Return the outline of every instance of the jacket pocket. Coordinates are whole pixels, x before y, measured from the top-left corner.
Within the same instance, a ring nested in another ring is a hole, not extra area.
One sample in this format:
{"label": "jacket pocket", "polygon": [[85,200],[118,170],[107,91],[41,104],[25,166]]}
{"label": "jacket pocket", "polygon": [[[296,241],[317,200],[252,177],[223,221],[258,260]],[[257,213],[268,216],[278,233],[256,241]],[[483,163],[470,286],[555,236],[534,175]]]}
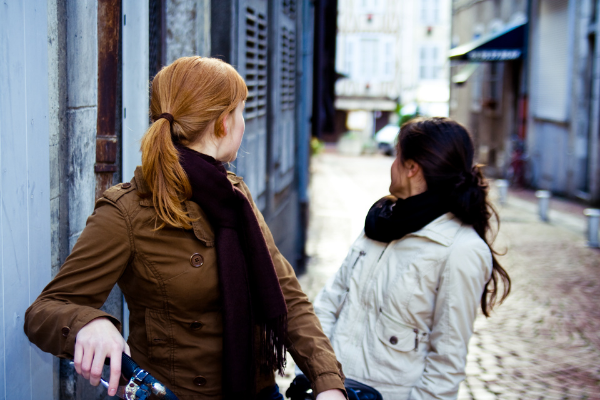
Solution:
{"label": "jacket pocket", "polygon": [[145,320],[148,344],[148,357],[151,362],[160,363],[168,362],[170,360],[171,340],[169,332],[170,323],[165,312],[158,310],[146,309]]}
{"label": "jacket pocket", "polygon": [[393,320],[385,314],[381,313],[377,322],[376,331],[379,340],[391,348],[400,352],[405,352],[414,351],[418,349],[419,330],[400,323]]}
{"label": "jacket pocket", "polygon": [[369,366],[369,370],[376,371],[376,376],[371,377],[378,382],[394,382],[402,386],[411,386],[415,384],[422,375],[424,367],[424,354],[418,350],[419,331],[414,328],[396,321],[385,314],[381,313],[378,318],[376,323],[375,330],[376,335],[379,340],[374,340],[372,351],[373,366]]}

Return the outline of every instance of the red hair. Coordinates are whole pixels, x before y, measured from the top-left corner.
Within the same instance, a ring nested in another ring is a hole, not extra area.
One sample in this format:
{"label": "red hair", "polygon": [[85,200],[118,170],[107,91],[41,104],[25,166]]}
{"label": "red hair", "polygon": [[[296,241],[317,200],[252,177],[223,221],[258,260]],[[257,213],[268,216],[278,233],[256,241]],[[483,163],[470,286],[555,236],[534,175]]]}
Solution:
{"label": "red hair", "polygon": [[[248,94],[248,89],[243,79],[232,66],[218,59],[195,56],[180,58],[162,69],[155,77],[152,83],[150,107],[150,117],[153,122],[141,140],[142,164],[143,175],[151,191],[155,209],[162,222],[160,229],[166,224],[187,229],[191,227],[192,220],[183,206],[182,202],[190,198],[192,191],[187,176],[179,162],[174,140],[184,145],[197,142],[214,121],[214,132],[217,137],[224,137],[223,122],[241,101],[245,100]],[[172,125],[167,119],[158,117],[164,113],[172,114],[173,120]]]}

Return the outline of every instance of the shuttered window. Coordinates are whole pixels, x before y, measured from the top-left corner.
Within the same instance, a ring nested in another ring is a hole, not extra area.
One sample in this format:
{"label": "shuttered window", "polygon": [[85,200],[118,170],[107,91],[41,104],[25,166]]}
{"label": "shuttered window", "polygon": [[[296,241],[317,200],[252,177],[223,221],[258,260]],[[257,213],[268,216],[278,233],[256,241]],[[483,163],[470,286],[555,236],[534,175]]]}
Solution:
{"label": "shuttered window", "polygon": [[266,17],[264,14],[258,13],[251,7],[246,7],[246,53],[245,68],[246,82],[249,93],[246,102],[246,120],[266,115],[267,59],[267,28]]}
{"label": "shuttered window", "polygon": [[268,0],[238,0],[239,9],[238,20],[239,27],[237,39],[237,59],[233,61],[238,70],[245,80],[249,91],[244,114],[246,125],[245,133],[235,164],[235,172],[243,177],[251,192],[258,207],[264,211],[266,204],[267,174],[267,126],[268,56],[267,52],[268,40]]}
{"label": "shuttered window", "polygon": [[295,54],[296,50],[295,36],[295,32],[283,27],[281,37],[281,106],[283,110],[293,109],[295,104],[295,70],[296,58]]}
{"label": "shuttered window", "polygon": [[270,84],[280,90],[270,92],[270,114],[269,121],[272,157],[272,174],[275,203],[275,208],[281,196],[277,195],[282,192],[292,184],[294,176],[295,144],[296,60],[296,1],[290,0],[277,0],[269,3],[273,8],[271,12],[270,28],[271,48],[269,63],[270,63]]}

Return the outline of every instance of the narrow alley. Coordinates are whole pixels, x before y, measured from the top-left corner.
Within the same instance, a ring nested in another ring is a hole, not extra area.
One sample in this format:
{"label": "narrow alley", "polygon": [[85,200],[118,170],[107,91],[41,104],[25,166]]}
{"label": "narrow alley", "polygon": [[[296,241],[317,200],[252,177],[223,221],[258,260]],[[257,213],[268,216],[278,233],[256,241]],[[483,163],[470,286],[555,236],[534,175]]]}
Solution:
{"label": "narrow alley", "polygon": [[[508,271],[513,281],[512,293],[503,305],[499,306],[488,320],[480,314],[475,323],[475,335],[471,338],[467,367],[467,378],[460,388],[459,399],[600,399],[600,292],[600,252],[584,246],[585,221],[580,206],[558,200],[551,201],[550,223],[541,222],[528,192],[512,192],[506,205],[497,207],[502,222],[494,248],[501,254],[500,261]],[[312,300],[327,280],[339,267],[350,245],[362,229],[366,213],[373,202],[387,193],[392,157],[350,157],[326,153],[312,158],[311,211],[307,250],[310,259],[305,273],[299,278],[304,289]],[[279,379],[279,385],[285,390],[293,378],[293,362],[290,358],[287,370],[288,376]],[[492,200],[498,198],[492,184]]]}

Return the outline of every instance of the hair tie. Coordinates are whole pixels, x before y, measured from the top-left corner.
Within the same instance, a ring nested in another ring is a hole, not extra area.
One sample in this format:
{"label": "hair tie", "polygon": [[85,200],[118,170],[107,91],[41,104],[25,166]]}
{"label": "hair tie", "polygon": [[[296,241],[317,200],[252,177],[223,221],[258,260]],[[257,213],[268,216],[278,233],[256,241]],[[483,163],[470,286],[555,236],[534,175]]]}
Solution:
{"label": "hair tie", "polygon": [[169,122],[171,126],[174,120],[173,116],[169,113],[162,113],[157,119],[157,121],[162,118],[167,119]]}

